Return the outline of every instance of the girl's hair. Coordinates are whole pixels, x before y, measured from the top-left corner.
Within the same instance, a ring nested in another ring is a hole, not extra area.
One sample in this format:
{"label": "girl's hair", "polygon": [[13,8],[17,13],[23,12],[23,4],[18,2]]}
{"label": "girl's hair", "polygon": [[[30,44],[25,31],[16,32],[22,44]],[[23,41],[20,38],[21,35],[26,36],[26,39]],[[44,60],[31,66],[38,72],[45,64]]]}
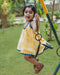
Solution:
{"label": "girl's hair", "polygon": [[29,6],[25,6],[23,10],[23,14],[24,16],[24,12],[27,7],[31,8],[34,13],[34,16],[36,12],[36,8],[32,5],[27,5]]}

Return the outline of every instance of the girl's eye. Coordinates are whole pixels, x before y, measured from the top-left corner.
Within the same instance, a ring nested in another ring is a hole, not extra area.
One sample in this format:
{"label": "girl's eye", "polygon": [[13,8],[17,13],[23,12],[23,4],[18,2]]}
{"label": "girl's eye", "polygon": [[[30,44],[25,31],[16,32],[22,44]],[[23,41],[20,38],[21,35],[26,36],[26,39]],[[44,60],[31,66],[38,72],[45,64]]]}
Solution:
{"label": "girl's eye", "polygon": [[32,14],[32,11],[28,12],[31,14]]}
{"label": "girl's eye", "polygon": [[27,13],[32,14],[32,11],[25,11],[26,15]]}
{"label": "girl's eye", "polygon": [[26,10],[25,13],[28,13]]}

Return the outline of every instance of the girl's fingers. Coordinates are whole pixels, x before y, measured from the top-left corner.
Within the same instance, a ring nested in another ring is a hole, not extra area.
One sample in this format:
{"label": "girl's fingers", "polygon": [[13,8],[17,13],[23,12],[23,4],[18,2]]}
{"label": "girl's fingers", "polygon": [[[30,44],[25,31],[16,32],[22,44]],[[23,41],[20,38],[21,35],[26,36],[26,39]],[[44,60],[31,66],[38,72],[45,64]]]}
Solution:
{"label": "girl's fingers", "polygon": [[34,17],[39,18],[39,15],[37,14],[34,15],[36,16]]}
{"label": "girl's fingers", "polygon": [[36,20],[39,20],[39,16],[36,12],[35,16]]}
{"label": "girl's fingers", "polygon": [[35,16],[38,17],[40,16],[36,13]]}

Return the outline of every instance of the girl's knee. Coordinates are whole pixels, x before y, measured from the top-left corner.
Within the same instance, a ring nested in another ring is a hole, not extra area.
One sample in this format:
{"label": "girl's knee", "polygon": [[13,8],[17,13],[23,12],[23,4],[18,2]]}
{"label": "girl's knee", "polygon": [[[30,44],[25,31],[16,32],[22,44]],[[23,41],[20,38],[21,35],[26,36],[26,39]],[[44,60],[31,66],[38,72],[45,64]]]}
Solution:
{"label": "girl's knee", "polygon": [[26,60],[32,57],[28,55],[24,55],[24,57]]}

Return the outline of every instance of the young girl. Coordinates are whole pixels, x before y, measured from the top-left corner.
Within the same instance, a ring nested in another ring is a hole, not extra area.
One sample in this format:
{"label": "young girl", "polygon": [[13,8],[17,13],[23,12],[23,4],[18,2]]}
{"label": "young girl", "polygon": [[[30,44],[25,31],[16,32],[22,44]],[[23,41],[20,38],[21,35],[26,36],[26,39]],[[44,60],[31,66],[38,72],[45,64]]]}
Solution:
{"label": "young girl", "polygon": [[[26,24],[25,24],[23,29],[22,32],[20,39],[18,44],[17,49],[21,51],[19,52],[24,55],[24,57],[26,60],[34,65],[34,70],[36,74],[39,73],[44,66],[43,64],[38,62],[38,59],[34,58],[34,57],[36,54],[39,42],[35,39],[35,35],[37,34],[37,28],[36,21],[33,20],[34,17],[38,22],[38,29],[39,27],[39,16],[40,15],[36,14],[36,8],[32,5],[28,5],[30,6],[25,6],[23,10],[23,13],[26,20]],[[48,42],[42,38],[41,41],[40,50],[39,48],[39,53],[38,54],[42,53],[43,51],[46,47],[43,45],[41,44],[45,44]]]}

